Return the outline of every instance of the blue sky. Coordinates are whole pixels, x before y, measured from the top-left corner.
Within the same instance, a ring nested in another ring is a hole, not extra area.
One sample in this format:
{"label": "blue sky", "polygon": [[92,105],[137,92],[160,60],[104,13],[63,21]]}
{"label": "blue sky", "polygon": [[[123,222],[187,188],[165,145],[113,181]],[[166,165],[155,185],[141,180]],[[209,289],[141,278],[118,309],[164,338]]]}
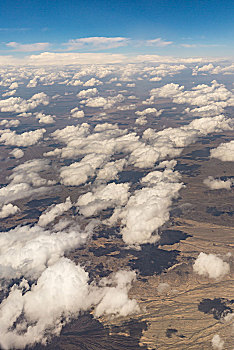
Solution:
{"label": "blue sky", "polygon": [[[0,54],[25,55],[25,53],[49,51],[54,52],[98,52],[150,54],[185,56],[234,56],[234,2],[229,0],[182,0],[153,0],[137,1],[77,0],[9,0],[0,2]],[[116,38],[114,40],[104,38]]]}

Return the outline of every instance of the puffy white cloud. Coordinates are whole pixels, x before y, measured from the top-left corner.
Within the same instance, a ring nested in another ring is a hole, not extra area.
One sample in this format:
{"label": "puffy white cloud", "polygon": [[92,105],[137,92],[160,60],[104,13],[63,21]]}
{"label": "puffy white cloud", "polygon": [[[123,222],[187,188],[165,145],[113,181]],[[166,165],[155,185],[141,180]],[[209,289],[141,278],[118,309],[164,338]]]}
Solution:
{"label": "puffy white cloud", "polygon": [[90,88],[92,89],[82,90],[77,94],[78,99],[79,98],[89,98],[94,96],[97,95],[98,91],[97,88]]}
{"label": "puffy white cloud", "polygon": [[39,113],[35,113],[36,119],[38,119],[39,123],[49,124],[54,123],[54,120],[55,116],[49,115],[45,115],[44,113],[40,112]]}
{"label": "puffy white cloud", "polygon": [[87,181],[89,177],[93,176],[95,173],[96,169],[101,167],[104,163],[106,159],[106,156],[104,155],[89,154],[86,156],[79,162],[72,163],[70,166],[62,167],[60,171],[60,173],[61,183],[67,186],[77,186]]}
{"label": "puffy white cloud", "polygon": [[157,233],[158,228],[162,226],[169,218],[170,207],[172,203],[172,200],[178,197],[179,190],[183,187],[183,184],[179,182],[180,176],[178,172],[174,172],[171,170],[165,170],[164,172],[156,171],[150,173],[141,180],[143,184],[147,186],[140,190],[136,190],[129,199],[125,207],[115,209],[111,218],[106,221],[111,225],[120,219],[122,226],[121,232],[124,242],[129,245],[137,245],[145,243],[152,243],[158,240],[159,236]]}
{"label": "puffy white cloud", "polygon": [[[136,302],[136,300],[128,298],[128,292],[130,288],[132,283],[136,278],[136,274],[132,271],[127,271],[121,270],[106,279],[102,279],[100,285],[104,289],[100,289],[99,292],[101,292],[101,299],[94,312],[95,316],[98,317],[105,314],[110,315],[121,316],[125,317],[140,310]],[[114,286],[107,286],[111,284]]]}
{"label": "puffy white cloud", "polygon": [[0,217],[1,219],[4,218],[8,217],[17,213],[20,209],[16,206],[15,206],[10,203],[9,204],[3,205],[3,206],[0,210]]}
{"label": "puffy white cloud", "polygon": [[21,164],[14,168],[12,174],[7,178],[11,181],[7,186],[0,188],[0,204],[6,204],[10,202],[15,200],[29,197],[36,194],[41,194],[47,192],[49,192],[49,188],[44,186],[49,186],[55,183],[54,181],[45,179],[40,177],[39,173],[46,170],[50,169],[48,160],[40,159],[35,159]]}
{"label": "puffy white cloud", "polygon": [[9,129],[4,129],[6,130],[0,131],[0,143],[4,143],[5,145],[20,146],[26,147],[29,146],[36,144],[43,136],[43,134],[47,131],[44,129],[38,129],[34,131],[25,132],[21,134],[16,134],[16,132]]}
{"label": "puffy white cloud", "polygon": [[157,98],[171,98],[174,103],[181,104],[185,104],[196,105],[200,107],[191,111],[191,113],[204,116],[209,115],[216,115],[218,110],[219,113],[223,112],[225,107],[234,105],[234,96],[232,92],[227,89],[223,84],[219,84],[216,80],[212,81],[210,87],[209,85],[201,84],[194,87],[189,91],[184,91],[184,86],[180,86],[177,84],[171,83],[159,88],[155,88],[150,91],[151,98],[147,100],[150,104],[152,102]]}
{"label": "puffy white cloud", "polygon": [[225,143],[221,143],[217,148],[213,149],[211,149],[210,154],[211,158],[217,158],[223,161],[234,161],[234,142],[232,139],[232,141]]}
{"label": "puffy white cloud", "polygon": [[78,198],[78,200],[76,204],[81,214],[87,217],[93,216],[98,214],[99,212],[108,208],[114,208],[119,207],[125,205],[128,199],[129,195],[129,183],[119,184],[111,183],[106,186],[101,186],[91,192],[88,192]]}
{"label": "puffy white cloud", "polygon": [[6,97],[15,95],[16,91],[17,90],[10,90],[12,91],[8,91],[2,94],[2,97]]}
{"label": "puffy white cloud", "polygon": [[150,114],[151,114],[157,117],[158,116],[160,116],[162,114],[163,110],[156,111],[158,110],[155,108],[147,108],[142,111],[138,111],[134,113],[139,116],[144,116]]}
{"label": "puffy white cloud", "polygon": [[96,85],[100,85],[104,84],[99,80],[94,78],[92,78],[90,79],[83,84],[84,87],[91,87]]}
{"label": "puffy white cloud", "polygon": [[224,276],[229,273],[230,269],[230,267],[228,263],[223,261],[222,259],[217,256],[213,254],[204,254],[206,253],[201,252],[197,258],[193,266],[193,270],[200,275],[210,277],[208,278],[218,279],[223,277]]}
{"label": "puffy white cloud", "polygon": [[218,334],[215,334],[212,339],[212,343],[211,341],[213,349],[218,350],[222,350],[224,346],[224,342],[220,337]]}
{"label": "puffy white cloud", "polygon": [[73,108],[70,112],[71,112],[71,116],[74,118],[84,118],[85,115],[83,111],[78,109],[78,107]]}
{"label": "puffy white cloud", "polygon": [[1,119],[0,125],[8,128],[12,127],[16,127],[19,126],[20,122],[19,120],[15,119],[9,120],[3,119],[2,121]]}
{"label": "puffy white cloud", "polygon": [[121,159],[114,162],[109,162],[103,166],[103,168],[98,171],[97,174],[96,181],[106,182],[116,179],[119,172],[121,172],[126,164],[127,163],[125,159]]}
{"label": "puffy white cloud", "polygon": [[72,206],[72,204],[69,196],[64,203],[62,203],[55,205],[50,206],[52,207],[47,208],[47,210],[41,214],[38,221],[38,225],[44,227],[46,226],[53,221],[54,221],[55,218],[61,215],[66,211],[68,211]]}
{"label": "puffy white cloud", "polygon": [[37,107],[41,104],[44,105],[48,105],[49,101],[48,96],[43,92],[39,92],[41,93],[34,94],[30,99],[26,100],[20,97],[11,97],[7,99],[1,100],[0,101],[0,111],[3,112],[10,112],[21,113],[26,112]]}
{"label": "puffy white cloud", "polygon": [[[81,312],[94,308],[94,315],[98,317],[104,314],[119,316],[126,316],[140,310],[136,301],[129,299],[128,293],[132,283],[136,278],[136,273],[128,271],[120,271],[112,274],[107,278],[101,279],[98,284],[89,284],[89,275],[81,266],[64,257],[66,253],[84,244],[92,232],[93,224],[88,224],[82,232],[78,224],[70,222],[63,225],[59,222],[60,230],[57,225],[50,230],[46,230],[37,225],[31,226],[21,226],[6,232],[1,232],[0,239],[0,280],[5,279],[4,285],[6,289],[6,280],[11,284],[12,279],[20,278],[13,286],[9,286],[9,293],[2,301],[0,305],[0,321],[1,335],[0,344],[2,348],[7,349],[15,348],[21,349],[39,342],[45,343],[52,335],[59,335],[63,326],[73,318],[78,317]],[[44,213],[48,220],[48,214],[59,215],[65,210],[64,205],[70,206],[69,198],[66,202],[55,206]]]}
{"label": "puffy white cloud", "polygon": [[147,124],[147,120],[145,116],[142,116],[138,118],[135,120],[135,123],[139,125],[143,125]]}
{"label": "puffy white cloud", "polygon": [[204,180],[203,183],[207,186],[212,190],[221,189],[225,189],[230,190],[233,183],[234,183],[234,179],[229,179],[225,180],[225,181],[220,179],[216,179],[212,176],[210,176]]}
{"label": "puffy white cloud", "polygon": [[9,87],[9,89],[13,90],[18,88],[18,83],[17,82],[13,82]]}
{"label": "puffy white cloud", "polygon": [[[61,257],[58,261],[43,271],[36,284],[33,284],[30,290],[26,279],[18,286],[14,285],[8,297],[3,301],[0,311],[1,338],[0,343],[4,349],[8,349],[12,348],[23,349],[27,345],[31,346],[35,343],[42,342],[44,345],[50,335],[59,335],[63,326],[73,318],[77,317],[80,313],[89,309],[95,305],[94,313],[96,317],[106,314],[121,316],[126,316],[140,310],[135,300],[128,299],[128,292],[135,277],[135,273],[124,271],[119,271],[108,279],[99,282],[104,286],[96,286],[88,284],[89,275],[80,265],[76,265],[68,259]],[[10,330],[14,323],[17,325],[14,331]],[[19,318],[21,313],[24,314]]]}
{"label": "puffy white cloud", "polygon": [[18,159],[23,157],[24,155],[24,154],[23,150],[19,149],[20,148],[16,148],[14,149],[9,153],[12,155],[12,156]]}
{"label": "puffy white cloud", "polygon": [[94,107],[92,108],[103,107],[104,109],[108,109],[111,108],[116,104],[124,101],[125,98],[124,97],[122,94],[118,94],[118,95],[111,97],[103,98],[105,97],[91,97],[86,100],[81,101],[83,104],[84,102],[87,107]]}

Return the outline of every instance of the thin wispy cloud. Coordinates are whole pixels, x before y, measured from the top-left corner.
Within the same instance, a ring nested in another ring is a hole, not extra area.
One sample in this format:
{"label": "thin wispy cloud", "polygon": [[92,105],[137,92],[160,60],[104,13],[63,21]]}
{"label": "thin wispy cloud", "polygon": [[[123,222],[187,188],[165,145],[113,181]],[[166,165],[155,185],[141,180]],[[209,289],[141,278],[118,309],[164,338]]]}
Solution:
{"label": "thin wispy cloud", "polygon": [[128,38],[122,37],[89,37],[85,38],[71,39],[66,43],[63,44],[67,47],[67,51],[71,50],[86,49],[110,49],[125,46],[128,44],[129,40]]}
{"label": "thin wispy cloud", "polygon": [[50,47],[50,43],[46,42],[35,43],[29,44],[23,44],[15,42],[8,42],[10,43],[6,43],[6,46],[14,51],[21,52],[27,52],[38,51],[42,51],[47,49]]}
{"label": "thin wispy cloud", "polygon": [[146,40],[145,44],[147,45],[145,46],[151,46],[164,47],[172,44],[174,42],[170,41],[166,41],[160,38],[156,38],[151,40]]}

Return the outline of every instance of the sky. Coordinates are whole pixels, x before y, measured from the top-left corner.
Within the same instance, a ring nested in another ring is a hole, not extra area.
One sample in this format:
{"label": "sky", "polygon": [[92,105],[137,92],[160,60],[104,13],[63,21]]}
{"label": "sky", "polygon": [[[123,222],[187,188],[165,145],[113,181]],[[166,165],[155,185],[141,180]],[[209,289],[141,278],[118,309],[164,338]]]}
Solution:
{"label": "sky", "polygon": [[230,0],[149,0],[123,1],[91,0],[87,1],[71,0],[10,0],[0,2],[0,55],[12,55],[18,57],[33,53],[52,52],[106,52],[114,54],[146,54],[169,55],[181,57],[213,56],[228,57],[234,57],[234,23],[233,19],[234,9],[234,3]]}

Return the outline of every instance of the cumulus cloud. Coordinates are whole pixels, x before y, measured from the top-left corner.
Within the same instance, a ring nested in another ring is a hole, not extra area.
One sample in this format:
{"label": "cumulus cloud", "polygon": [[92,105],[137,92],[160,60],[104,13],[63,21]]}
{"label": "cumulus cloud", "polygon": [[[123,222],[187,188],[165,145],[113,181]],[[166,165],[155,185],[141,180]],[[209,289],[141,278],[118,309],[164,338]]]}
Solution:
{"label": "cumulus cloud", "polygon": [[72,207],[72,203],[70,197],[68,197],[64,203],[56,204],[58,205],[53,205],[50,207],[44,212],[43,212],[39,218],[38,223],[38,225],[44,227],[48,225],[49,223],[53,222],[55,218],[61,215],[66,211],[67,211]]}
{"label": "cumulus cloud", "polygon": [[94,96],[97,95],[98,91],[97,88],[90,88],[92,89],[82,90],[77,94],[78,99],[79,98],[89,98]]}
{"label": "cumulus cloud", "polygon": [[5,127],[8,128],[15,127],[19,126],[20,122],[19,120],[15,119],[9,120],[3,119],[2,121],[1,119],[0,125]]}
{"label": "cumulus cloud", "polygon": [[200,275],[203,276],[215,279],[218,279],[223,277],[230,272],[230,267],[228,263],[223,261],[223,260],[214,254],[208,254],[201,252],[197,258],[193,266],[193,270]]}
{"label": "cumulus cloud", "polygon": [[0,216],[1,220],[2,218],[6,218],[17,213],[20,209],[16,206],[15,206],[10,203],[9,204],[3,205],[3,206],[0,210]]}
{"label": "cumulus cloud", "polygon": [[106,186],[100,186],[92,191],[93,192],[88,192],[78,198],[78,200],[76,204],[81,214],[87,217],[93,216],[98,214],[99,212],[108,208],[115,208],[125,205],[128,199],[129,195],[129,183],[119,184],[111,183]]}
{"label": "cumulus cloud", "polygon": [[100,85],[104,84],[99,80],[94,78],[92,78],[90,79],[83,84],[84,87],[91,87],[96,85]]}
{"label": "cumulus cloud", "polygon": [[40,105],[40,104],[44,105],[48,105],[49,101],[48,97],[44,92],[40,92],[40,93],[35,94],[30,98],[27,100],[22,99],[24,98],[18,97],[11,97],[7,99],[1,100],[0,101],[0,111],[3,112],[9,112],[22,113],[34,109]]}
{"label": "cumulus cloud", "polygon": [[150,114],[157,117],[158,116],[160,116],[162,114],[163,110],[156,111],[158,110],[155,108],[147,108],[142,111],[139,111],[135,112],[136,115],[141,116],[145,116],[149,114]]}
{"label": "cumulus cloud", "polygon": [[234,183],[234,178],[233,180],[231,179],[223,180],[219,179],[215,179],[213,176],[209,176],[208,178],[203,181],[203,183],[207,186],[212,190],[221,189],[225,189],[230,190],[233,183]]}
{"label": "cumulus cloud", "polygon": [[84,118],[85,114],[84,115],[84,111],[78,109],[80,108],[77,107],[73,108],[70,112],[72,117],[75,118]]}
{"label": "cumulus cloud", "polygon": [[178,172],[174,172],[171,170],[166,170],[163,172],[157,171],[149,173],[141,181],[143,185],[147,186],[140,190],[136,190],[130,197],[125,207],[115,209],[113,215],[106,222],[112,225],[120,219],[122,227],[121,232],[124,242],[129,245],[137,245],[145,243],[151,243],[156,242],[159,238],[157,231],[165,222],[169,220],[170,207],[172,203],[172,200],[178,197],[179,190],[183,187],[183,183],[179,182],[180,176]]}
{"label": "cumulus cloud", "polygon": [[151,103],[157,98],[171,98],[174,103],[181,104],[185,104],[194,105],[199,107],[189,110],[190,113],[197,115],[208,116],[223,112],[225,107],[234,105],[234,97],[233,93],[226,88],[223,84],[219,84],[216,80],[212,81],[210,86],[205,84],[201,84],[194,87],[188,91],[184,91],[184,86],[181,86],[178,84],[171,83],[159,88],[155,88],[150,91],[150,98],[145,102]]}
{"label": "cumulus cloud", "polygon": [[48,231],[37,225],[33,226],[21,226],[7,232],[2,232],[0,236],[0,277],[12,282],[12,278],[19,278],[13,286],[9,286],[9,291],[0,306],[0,321],[1,335],[0,344],[2,348],[7,349],[15,348],[21,349],[39,342],[43,344],[54,335],[59,335],[63,326],[73,318],[77,318],[81,312],[94,308],[94,316],[98,317],[105,314],[116,316],[126,316],[140,310],[136,301],[129,299],[128,294],[130,288],[136,277],[135,272],[125,271],[120,271],[102,279],[97,283],[89,284],[89,276],[83,267],[64,257],[65,253],[78,247],[85,242],[92,232],[92,225],[88,225],[82,232],[77,222],[64,231]]}
{"label": "cumulus cloud", "polygon": [[109,162],[103,166],[103,168],[98,171],[97,174],[96,181],[106,182],[116,179],[118,175],[118,173],[122,171],[127,162],[125,159],[121,159],[114,162]]}
{"label": "cumulus cloud", "polygon": [[23,150],[19,149],[20,148],[17,148],[13,149],[10,153],[14,158],[18,159],[23,157],[24,155],[24,154]]}
{"label": "cumulus cloud", "polygon": [[224,346],[224,342],[218,334],[215,334],[212,339],[212,343],[211,341],[213,349],[218,350],[222,350]]}
{"label": "cumulus cloud", "polygon": [[210,153],[210,157],[213,158],[217,158],[223,161],[234,161],[234,142],[232,139],[232,141],[225,143],[220,144],[217,148],[211,150]]}
{"label": "cumulus cloud", "polygon": [[44,113],[40,112],[39,113],[35,113],[36,119],[38,119],[39,123],[47,124],[51,124],[54,123],[55,119],[54,121],[55,116],[49,115],[45,115]]}
{"label": "cumulus cloud", "polygon": [[50,168],[48,160],[42,159],[35,159],[30,161],[26,161],[25,163],[21,164],[14,168],[12,174],[7,178],[10,180],[9,184],[5,186],[0,189],[0,204],[2,205],[7,204],[15,200],[29,197],[33,195],[49,192],[49,188],[47,187],[55,183],[53,180],[47,180],[38,175],[43,171],[49,170]]}
{"label": "cumulus cloud", "polygon": [[17,90],[10,90],[12,91],[8,91],[2,94],[2,97],[7,97],[15,95],[16,91]]}
{"label": "cumulus cloud", "polygon": [[0,131],[0,143],[4,143],[5,145],[20,146],[26,147],[29,146],[36,144],[41,138],[42,140],[43,134],[47,131],[44,129],[38,129],[34,131],[25,132],[21,134],[18,134],[14,131],[9,130],[11,129],[7,129]]}
{"label": "cumulus cloud", "polygon": [[106,159],[106,156],[104,155],[89,154],[86,156],[79,162],[72,163],[70,166],[64,167],[61,168],[60,173],[61,183],[67,186],[77,186],[87,181],[89,177],[93,176],[95,173],[96,169],[101,167],[104,163]]}
{"label": "cumulus cloud", "polygon": [[118,94],[118,95],[111,97],[103,98],[105,97],[91,97],[86,100],[82,100],[81,103],[86,103],[84,104],[88,107],[96,108],[99,107],[99,108],[101,107],[105,109],[107,109],[111,108],[116,104],[124,101],[125,98],[124,97],[122,94]]}

